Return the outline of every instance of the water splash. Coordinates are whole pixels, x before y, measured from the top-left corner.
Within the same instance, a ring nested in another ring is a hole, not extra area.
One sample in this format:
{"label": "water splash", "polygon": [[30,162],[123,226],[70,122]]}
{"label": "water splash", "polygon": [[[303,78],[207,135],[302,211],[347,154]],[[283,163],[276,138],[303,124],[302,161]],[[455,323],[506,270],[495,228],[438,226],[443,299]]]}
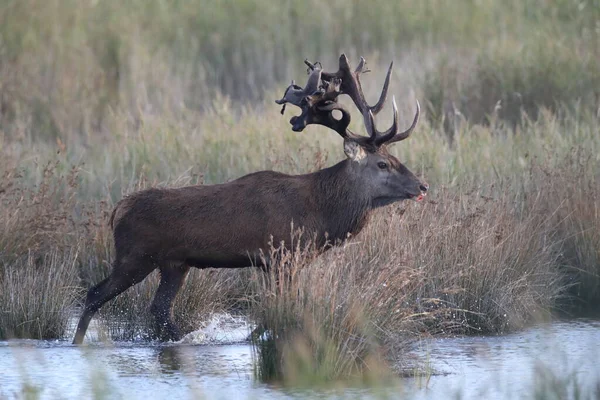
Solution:
{"label": "water splash", "polygon": [[254,325],[249,322],[246,317],[240,316],[236,316],[226,313],[216,313],[211,315],[206,321],[202,323],[200,328],[184,336],[178,343],[189,344],[231,344],[247,342],[251,331],[254,329]]}

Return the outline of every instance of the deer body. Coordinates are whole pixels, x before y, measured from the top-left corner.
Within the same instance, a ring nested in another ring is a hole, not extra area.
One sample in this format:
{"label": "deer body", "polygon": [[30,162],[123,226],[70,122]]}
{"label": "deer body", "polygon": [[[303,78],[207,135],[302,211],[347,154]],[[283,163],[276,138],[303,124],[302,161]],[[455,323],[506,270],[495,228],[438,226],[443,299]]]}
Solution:
{"label": "deer body", "polygon": [[225,184],[203,185],[169,189],[150,189],[135,193],[120,201],[114,209],[112,222],[118,259],[130,253],[144,254],[152,257],[156,263],[184,263],[198,268],[219,267],[237,268],[260,264],[260,250],[267,252],[271,239],[274,245],[291,240],[292,224],[309,232],[316,238],[319,246],[345,239],[347,234],[357,234],[363,226],[373,205],[366,193],[361,193],[360,181],[351,177],[351,163],[343,161],[334,166],[311,174],[293,176],[271,171],[263,171],[250,174]]}
{"label": "deer body", "polygon": [[[388,152],[386,145],[407,138],[418,121],[419,107],[412,125],[406,132],[398,132],[398,116],[394,101],[394,124],[384,133],[377,131],[373,117],[384,106],[391,70],[391,65],[379,102],[372,107],[365,103],[358,77],[365,70],[363,58],[355,72],[350,71],[346,57],[342,55],[338,73],[325,73],[310,64],[313,70],[305,88],[290,85],[280,104],[291,103],[302,108],[302,115],[291,119],[293,129],[299,131],[309,124],[321,124],[334,130],[344,138],[344,151],[347,158],[333,166],[310,174],[293,176],[271,171],[255,172],[228,183],[167,189],[149,189],[135,193],[121,200],[116,206],[111,217],[116,254],[112,272],[108,277],[89,290],[74,340],[76,344],[81,344],[90,321],[101,306],[158,268],[162,278],[150,309],[157,323],[157,332],[160,339],[177,340],[182,336],[172,321],[173,302],[191,267],[202,268],[235,268],[259,265],[263,262],[262,253],[268,254],[270,245],[290,244],[295,228],[303,231],[302,240],[315,240],[318,249],[324,250],[352,235],[357,235],[367,222],[370,212],[375,208],[406,199],[421,199],[429,187]],[[362,113],[369,137],[357,135],[347,129],[350,119],[348,111],[336,101],[339,94],[348,94]],[[342,113],[342,119],[335,119],[332,114],[335,109]]]}

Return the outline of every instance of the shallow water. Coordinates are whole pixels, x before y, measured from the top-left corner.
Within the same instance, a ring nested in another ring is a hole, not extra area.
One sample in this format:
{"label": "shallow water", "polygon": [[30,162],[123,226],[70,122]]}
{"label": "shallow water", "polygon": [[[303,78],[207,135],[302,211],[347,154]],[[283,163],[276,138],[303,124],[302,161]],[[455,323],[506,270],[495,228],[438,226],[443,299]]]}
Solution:
{"label": "shallow water", "polygon": [[[42,398],[89,398],[96,385],[99,391],[111,390],[106,398],[149,399],[162,398],[257,399],[304,398],[308,397],[331,398],[353,398],[378,397],[383,393],[364,389],[348,389],[342,392],[304,391],[284,390],[256,383],[253,378],[251,347],[246,343],[237,343],[247,335],[248,328],[242,324],[220,324],[213,321],[200,331],[193,333],[177,344],[127,343],[95,343],[79,348],[64,341],[22,341],[0,342],[0,397],[16,397],[25,381],[40,389]],[[576,320],[539,326],[516,334],[496,337],[470,337],[437,339],[420,343],[414,351],[436,373],[428,379],[399,379],[399,387],[385,389],[384,393],[394,398],[443,399],[459,395],[466,399],[525,398],[532,396],[536,378],[534,371],[541,366],[561,378],[567,377],[585,391],[598,384],[600,377],[600,321]]]}
{"label": "shallow water", "polygon": [[[430,368],[439,373],[430,377],[425,389],[414,392],[414,398],[421,399],[448,398],[489,399],[512,399],[531,398],[541,382],[550,383],[550,373],[555,382],[560,380],[567,383],[560,385],[571,390],[577,388],[586,393],[595,393],[599,395],[600,375],[600,321],[583,319],[564,322],[556,322],[542,325],[520,332],[504,336],[467,337],[436,339],[422,345],[418,351],[422,356],[429,357]],[[412,381],[415,387],[424,386],[424,382]],[[567,392],[562,398],[571,398],[572,393]]]}

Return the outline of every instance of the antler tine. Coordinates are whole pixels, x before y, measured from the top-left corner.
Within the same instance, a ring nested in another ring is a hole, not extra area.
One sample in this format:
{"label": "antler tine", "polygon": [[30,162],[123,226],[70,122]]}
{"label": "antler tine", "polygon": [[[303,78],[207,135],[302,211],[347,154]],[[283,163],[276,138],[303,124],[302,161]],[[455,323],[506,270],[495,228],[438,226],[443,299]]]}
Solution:
{"label": "antler tine", "polygon": [[369,135],[368,140],[360,140],[366,144],[376,144],[377,136],[378,132],[376,131],[373,116],[379,113],[383,107],[386,101],[393,67],[393,62],[391,63],[387,73],[383,88],[378,101],[375,105],[371,106],[366,101],[360,80],[360,74],[368,72],[365,59],[362,56],[356,70],[351,71],[348,59],[345,54],[341,54],[339,61],[339,70],[335,73],[331,73],[323,72],[322,77],[323,82],[336,78],[341,79],[341,93],[346,94],[350,97],[363,116],[364,124]]}
{"label": "antler tine", "polygon": [[418,122],[420,113],[420,105],[418,101],[416,102],[417,108],[413,121],[410,127],[406,130],[398,134],[399,124],[399,118],[397,106],[395,99],[395,97],[392,98],[393,110],[393,124],[386,132],[382,133],[378,131],[374,125],[374,121],[371,119],[371,123],[373,128],[373,131],[376,132],[376,137],[375,142],[376,146],[380,146],[385,143],[390,144],[408,138],[416,126]]}
{"label": "antler tine", "polygon": [[377,132],[377,137],[375,141],[376,145],[380,145],[390,140],[398,133],[399,121],[399,117],[398,112],[397,105],[395,101],[395,96],[392,97],[393,113],[393,121],[392,125],[388,130],[383,133],[378,132],[374,126],[373,130]]}
{"label": "antler tine", "polygon": [[393,68],[393,60],[390,64],[386,77],[383,88],[378,101],[375,105],[371,107],[372,112],[375,114],[379,113],[383,107],[387,99],[388,90],[392,72]]}
{"label": "antler tine", "polygon": [[365,119],[365,127],[369,135],[367,142],[370,143],[377,145],[377,138],[378,134],[377,130],[375,126],[374,116],[373,112],[369,109],[367,115]]}
{"label": "antler tine", "polygon": [[[395,135],[385,142],[389,144],[404,140],[404,139],[408,138],[416,126],[419,120],[420,114],[420,104],[418,100],[416,102],[416,112],[412,123],[410,127],[406,130],[400,133],[395,134]],[[398,119],[397,114],[397,110],[395,107],[395,113],[394,120]],[[396,121],[394,124],[396,125]]]}
{"label": "antler tine", "polygon": [[366,69],[366,62],[365,58],[361,56],[360,59],[359,63],[356,69],[355,70],[355,74],[365,73],[366,72],[370,72],[370,70]]}

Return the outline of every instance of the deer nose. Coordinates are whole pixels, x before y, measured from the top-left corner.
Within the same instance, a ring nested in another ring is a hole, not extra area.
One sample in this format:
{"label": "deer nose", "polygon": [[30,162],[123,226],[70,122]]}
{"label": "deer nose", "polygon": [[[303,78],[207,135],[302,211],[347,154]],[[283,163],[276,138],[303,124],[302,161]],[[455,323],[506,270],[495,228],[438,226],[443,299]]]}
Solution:
{"label": "deer nose", "polygon": [[427,191],[429,187],[430,186],[426,183],[421,183],[420,186],[420,190],[423,192],[427,192]]}

